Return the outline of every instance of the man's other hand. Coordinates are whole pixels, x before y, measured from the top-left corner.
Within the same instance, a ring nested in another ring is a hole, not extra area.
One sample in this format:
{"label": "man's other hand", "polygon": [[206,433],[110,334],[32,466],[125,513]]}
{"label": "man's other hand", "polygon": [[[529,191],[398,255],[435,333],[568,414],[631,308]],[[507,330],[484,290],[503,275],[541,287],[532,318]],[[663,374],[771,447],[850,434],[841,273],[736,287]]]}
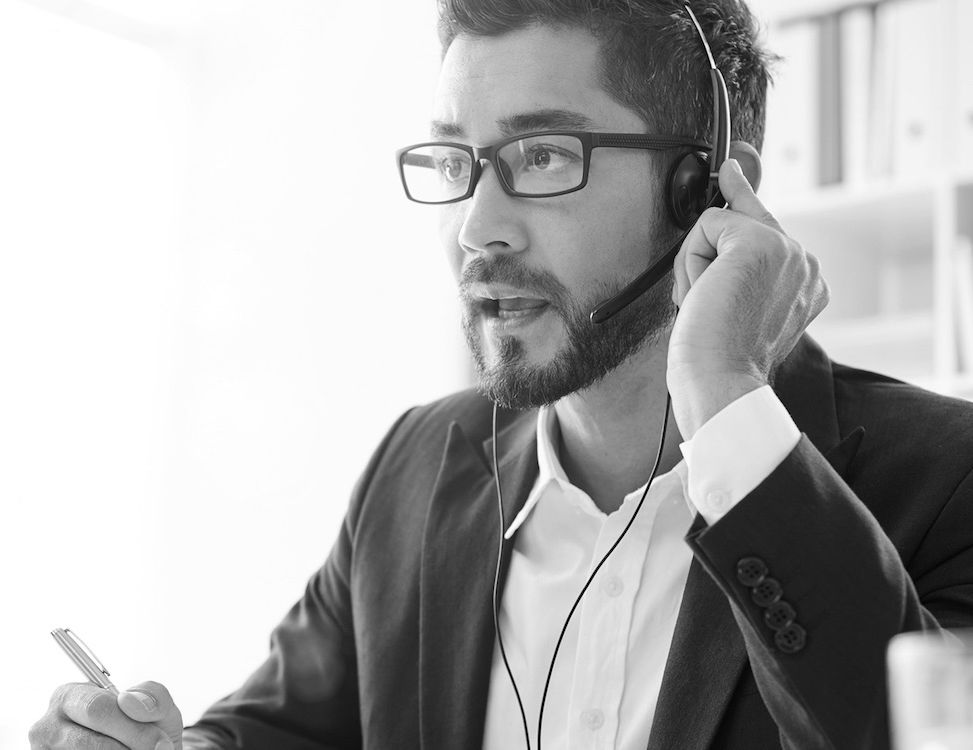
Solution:
{"label": "man's other hand", "polygon": [[667,380],[673,403],[673,412],[684,439],[690,439],[700,426],[735,399],[769,382],[771,372],[789,353],[812,320],[824,309],[829,299],[829,288],[821,275],[818,260],[787,235],[758,198],[735,160],[727,160],[721,167],[718,183],[729,208],[706,210],[683,243],[674,265],[673,301],[680,307],[669,343]]}
{"label": "man's other hand", "polygon": [[63,749],[80,750],[182,750],[182,718],[167,689],[159,683],[143,682],[116,696],[109,691],[88,683],[73,683],[60,686],[53,694],[47,711],[29,732],[31,750]]}

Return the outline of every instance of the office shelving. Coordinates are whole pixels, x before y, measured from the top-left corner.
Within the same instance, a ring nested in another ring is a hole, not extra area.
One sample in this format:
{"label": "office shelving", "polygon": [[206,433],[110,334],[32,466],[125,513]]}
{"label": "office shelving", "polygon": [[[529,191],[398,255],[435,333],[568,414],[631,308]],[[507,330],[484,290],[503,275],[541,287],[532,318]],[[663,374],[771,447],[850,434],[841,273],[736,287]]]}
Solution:
{"label": "office shelving", "polygon": [[[973,398],[973,277],[970,244],[973,226],[973,58],[962,37],[973,15],[969,0],[754,0],[751,5],[764,23],[769,48],[780,45],[802,53],[780,63],[778,88],[769,94],[795,100],[795,91],[783,88],[792,83],[809,89],[802,93],[810,98],[814,122],[788,122],[771,108],[764,151],[767,190],[761,196],[788,233],[819,258],[832,290],[832,303],[809,330],[835,360],[889,374],[944,393]],[[844,87],[856,86],[855,75],[869,100],[850,103],[861,112],[843,112],[829,119],[822,110],[846,101],[825,91],[828,83]],[[832,123],[860,129],[868,150],[885,149],[879,156],[847,153],[848,133],[833,130]],[[836,37],[829,43],[825,35],[846,34],[847,19],[858,24],[859,40]],[[843,159],[844,174],[836,174],[825,157],[837,151]],[[774,181],[774,174],[794,175],[798,179]],[[868,63],[868,69],[850,69],[855,60]],[[789,42],[802,34],[811,35],[795,45]],[[836,50],[838,61],[821,59]],[[914,27],[917,21],[925,25],[926,34]],[[863,159],[857,168],[849,162],[856,157]]]}

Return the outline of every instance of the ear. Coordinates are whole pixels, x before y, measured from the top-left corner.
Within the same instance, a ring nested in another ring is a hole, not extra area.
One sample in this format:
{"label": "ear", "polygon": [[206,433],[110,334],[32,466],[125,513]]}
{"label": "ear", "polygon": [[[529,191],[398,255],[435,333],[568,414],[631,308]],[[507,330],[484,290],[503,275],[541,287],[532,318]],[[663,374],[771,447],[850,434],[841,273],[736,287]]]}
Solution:
{"label": "ear", "polygon": [[756,194],[758,190],[762,175],[762,171],[760,155],[753,146],[748,143],[743,141],[736,140],[730,142],[729,149],[729,157],[737,160],[745,176]]}

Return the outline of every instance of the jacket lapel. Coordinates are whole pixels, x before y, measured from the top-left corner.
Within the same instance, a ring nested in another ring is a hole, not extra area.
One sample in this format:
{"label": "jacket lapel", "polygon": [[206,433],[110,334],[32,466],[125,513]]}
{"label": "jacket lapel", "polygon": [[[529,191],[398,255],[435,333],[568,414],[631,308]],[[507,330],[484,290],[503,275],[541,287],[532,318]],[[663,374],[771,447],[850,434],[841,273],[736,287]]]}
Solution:
{"label": "jacket lapel", "polygon": [[[492,591],[497,562],[497,551],[501,537],[496,494],[489,455],[469,441],[458,423],[452,423],[425,525],[420,578],[420,732],[423,749],[437,750],[481,746],[495,637],[492,604]],[[504,500],[504,529],[509,525],[527,497],[537,474],[535,432],[536,412],[522,414],[498,435],[499,460]],[[502,557],[504,575],[512,542],[505,542]],[[492,451],[492,440],[485,446]]]}
{"label": "jacket lapel", "polygon": [[[726,598],[695,559],[691,565],[664,674],[649,743],[648,750],[703,750],[709,747],[748,659],[743,640]],[[799,428],[828,459],[839,475],[844,475],[856,453],[865,431],[859,427],[841,441],[837,419],[833,377],[829,358],[814,341],[805,335],[779,369],[773,388]],[[702,520],[697,516],[694,530]]]}
{"label": "jacket lapel", "polygon": [[742,638],[725,597],[695,558],[691,565],[664,674],[648,746],[648,750],[701,750],[708,747],[746,662],[746,653]]}

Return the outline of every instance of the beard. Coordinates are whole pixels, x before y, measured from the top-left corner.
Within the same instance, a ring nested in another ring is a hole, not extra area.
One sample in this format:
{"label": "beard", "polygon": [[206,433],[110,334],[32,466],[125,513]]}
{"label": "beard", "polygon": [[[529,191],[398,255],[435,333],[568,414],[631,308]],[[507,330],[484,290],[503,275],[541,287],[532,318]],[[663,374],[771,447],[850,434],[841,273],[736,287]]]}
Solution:
{"label": "beard", "polygon": [[[459,286],[464,309],[463,326],[476,368],[478,390],[501,407],[520,410],[551,404],[572,393],[583,390],[597,383],[646,345],[656,342],[671,325],[677,310],[671,300],[672,274],[602,325],[590,323],[590,311],[620,291],[625,282],[601,283],[583,300],[574,299],[565,287],[550,273],[528,268],[516,256],[498,255],[487,261],[478,256],[464,268]],[[475,282],[505,284],[530,291],[548,302],[550,312],[561,318],[568,341],[549,361],[541,364],[529,364],[522,340],[515,335],[500,335],[495,342],[495,363],[487,364],[479,321],[486,313],[480,300],[470,295],[469,288]]]}

